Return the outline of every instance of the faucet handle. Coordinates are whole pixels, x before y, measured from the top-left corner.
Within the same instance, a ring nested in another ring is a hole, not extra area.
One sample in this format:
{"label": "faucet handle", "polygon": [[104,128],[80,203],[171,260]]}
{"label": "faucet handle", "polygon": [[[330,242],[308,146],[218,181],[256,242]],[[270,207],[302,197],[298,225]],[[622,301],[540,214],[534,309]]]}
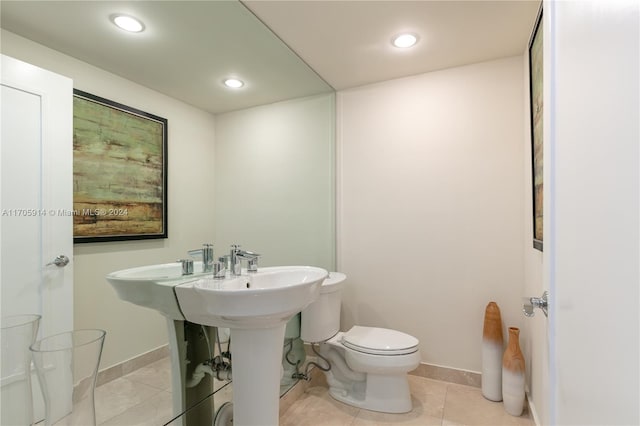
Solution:
{"label": "faucet handle", "polygon": [[250,272],[257,272],[258,270],[258,257],[254,257],[254,258],[249,259],[247,263],[247,271]]}
{"label": "faucet handle", "polygon": [[226,255],[218,258],[219,262],[223,264],[226,270],[230,270],[231,268],[231,257],[230,255]]}
{"label": "faucet handle", "polygon": [[181,263],[182,271],[182,275],[189,275],[193,274],[193,260],[191,259],[180,259],[176,261]]}
{"label": "faucet handle", "polygon": [[220,261],[218,262],[213,263],[213,278],[216,279],[224,279],[226,276],[226,265],[224,262],[225,258],[220,258]]}

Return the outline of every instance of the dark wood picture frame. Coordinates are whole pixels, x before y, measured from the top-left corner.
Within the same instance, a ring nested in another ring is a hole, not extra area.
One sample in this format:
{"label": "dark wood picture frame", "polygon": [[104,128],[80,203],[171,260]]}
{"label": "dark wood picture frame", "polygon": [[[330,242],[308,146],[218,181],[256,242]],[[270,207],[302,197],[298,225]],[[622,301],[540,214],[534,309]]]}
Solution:
{"label": "dark wood picture frame", "polygon": [[543,178],[543,56],[543,35],[542,22],[543,10],[541,4],[529,43],[528,51],[529,57],[530,116],[531,136],[532,197],[533,229],[533,248],[543,251],[543,189],[544,185]]}
{"label": "dark wood picture frame", "polygon": [[118,241],[167,238],[168,233],[167,226],[167,151],[168,121],[164,118],[79,90],[74,88],[73,105],[73,165],[73,219],[74,243]]}

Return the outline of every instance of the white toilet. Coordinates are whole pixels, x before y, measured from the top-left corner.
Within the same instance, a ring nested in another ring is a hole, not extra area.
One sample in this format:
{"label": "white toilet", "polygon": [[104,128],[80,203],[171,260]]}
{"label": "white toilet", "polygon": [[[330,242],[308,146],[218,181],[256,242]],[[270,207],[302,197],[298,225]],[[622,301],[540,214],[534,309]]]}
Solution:
{"label": "white toilet", "polygon": [[[339,332],[340,324],[341,292],[346,277],[344,273],[331,272],[321,287],[319,298],[303,311],[301,317],[301,339],[308,343],[321,343],[319,353],[330,362],[331,368],[326,374],[331,396],[337,400],[353,406],[379,412],[394,413],[403,413],[411,411],[412,406],[407,374],[420,364],[419,341],[414,337],[398,331],[380,328],[355,326],[346,332]],[[325,365],[320,359],[318,364]]]}

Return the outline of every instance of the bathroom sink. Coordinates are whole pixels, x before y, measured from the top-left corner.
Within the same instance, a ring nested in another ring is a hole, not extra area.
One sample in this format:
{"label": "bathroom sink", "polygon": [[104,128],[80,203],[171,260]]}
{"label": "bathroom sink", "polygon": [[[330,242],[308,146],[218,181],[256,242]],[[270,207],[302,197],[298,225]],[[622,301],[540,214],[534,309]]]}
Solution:
{"label": "bathroom sink", "polygon": [[112,285],[120,299],[134,304],[156,310],[165,316],[177,320],[185,320],[177,304],[174,292],[174,286],[187,281],[192,281],[205,276],[212,272],[202,273],[202,262],[194,262],[194,275],[182,275],[182,268],[180,263],[171,263],[137,267],[114,272],[106,276],[107,281]]}
{"label": "bathroom sink", "polygon": [[[177,353],[183,345],[183,338],[178,335],[180,320],[197,324],[230,328],[233,360],[233,423],[238,426],[251,426],[260,424],[277,425],[279,416],[279,387],[283,353],[283,346],[286,322],[305,308],[319,296],[321,284],[328,275],[327,271],[318,267],[300,266],[266,267],[250,273],[243,271],[242,275],[221,279],[214,279],[211,272],[181,276],[182,266],[178,263],[133,268],[111,273],[106,277],[116,291],[120,299],[158,311],[168,318],[171,345]],[[173,383],[180,383],[184,373],[172,356]],[[194,261],[194,271],[202,271],[202,263]],[[183,387],[174,387],[174,393],[182,395]]]}
{"label": "bathroom sink", "polygon": [[279,389],[286,322],[310,304],[319,296],[321,284],[328,275],[327,271],[321,268],[305,266],[262,267],[257,271],[223,279],[203,278],[177,285],[174,289],[181,309],[187,321],[212,326],[230,328],[233,378],[233,422],[235,426],[277,425],[279,417]]}
{"label": "bathroom sink", "polygon": [[181,310],[188,321],[200,324],[222,327],[251,329],[272,327],[287,321],[294,315],[301,311],[318,297],[321,283],[328,275],[327,271],[321,268],[306,266],[261,267],[258,272],[222,279],[215,279],[211,277],[202,278],[177,285],[175,290]]}

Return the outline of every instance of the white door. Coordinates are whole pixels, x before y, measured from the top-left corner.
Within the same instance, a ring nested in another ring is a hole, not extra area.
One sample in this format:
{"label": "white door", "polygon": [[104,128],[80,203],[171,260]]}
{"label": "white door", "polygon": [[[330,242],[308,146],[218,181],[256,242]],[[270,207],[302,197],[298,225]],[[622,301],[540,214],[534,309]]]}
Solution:
{"label": "white door", "polygon": [[[0,289],[1,315],[41,314],[39,337],[46,336],[73,329],[73,259],[72,200],[72,80],[3,55],[1,61],[1,110],[0,181],[1,191],[0,212],[1,216],[0,229]],[[71,261],[64,268],[54,265],[44,266],[60,255],[66,255]],[[39,396],[40,391],[36,389],[34,393]]]}
{"label": "white door", "polygon": [[549,93],[545,100],[549,156],[545,163],[550,173],[545,178],[545,203],[549,204],[545,221],[545,246],[546,280],[551,293],[549,341],[550,359],[550,416],[552,425],[639,425],[639,366],[640,208],[639,156],[640,134],[640,3],[636,0],[591,1],[545,1],[545,23],[549,28],[549,75],[545,77]]}

